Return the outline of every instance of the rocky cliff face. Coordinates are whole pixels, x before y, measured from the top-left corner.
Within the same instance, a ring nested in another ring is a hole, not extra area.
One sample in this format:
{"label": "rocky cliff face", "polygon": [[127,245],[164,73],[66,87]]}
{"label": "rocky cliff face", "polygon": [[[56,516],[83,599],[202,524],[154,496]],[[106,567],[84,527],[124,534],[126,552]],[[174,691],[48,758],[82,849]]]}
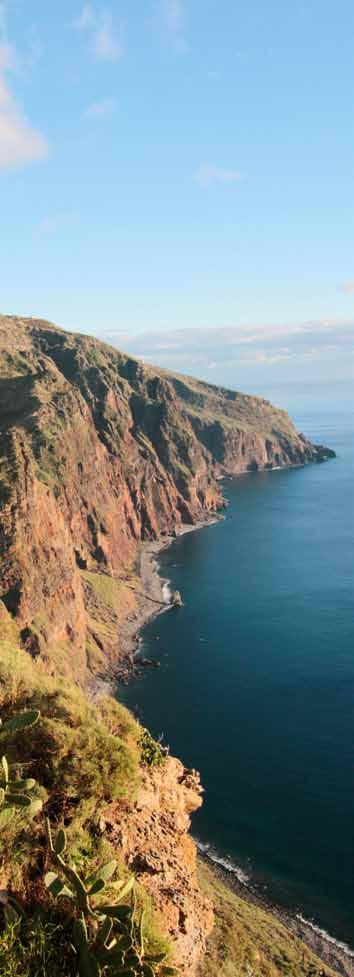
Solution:
{"label": "rocky cliff face", "polygon": [[182,974],[192,975],[205,951],[207,938],[212,928],[214,918],[211,903],[198,885],[196,869],[196,847],[189,833],[190,815],[202,805],[202,792],[198,773],[185,769],[179,760],[169,756],[162,767],[146,772],[136,802],[132,805],[119,805],[110,808],[102,820],[102,827],[116,850],[152,898],[155,909],[163,920],[164,930],[174,949],[174,955]]}
{"label": "rocky cliff face", "polygon": [[90,670],[104,667],[108,657],[119,656],[119,629],[134,605],[134,583],[131,576],[140,542],[174,531],[183,522],[192,523],[223,505],[217,478],[224,474],[325,460],[332,452],[314,445],[296,431],[287,414],[259,398],[249,397],[148,367],[92,338],[69,334],[43,321],[0,317],[0,597],[21,626],[22,642],[32,655],[46,656],[50,668],[69,672],[84,680]]}
{"label": "rocky cliff face", "polygon": [[[119,657],[121,637],[126,620],[134,614],[139,584],[135,566],[141,542],[158,538],[217,511],[223,505],[218,478],[227,474],[324,460],[332,453],[299,435],[285,412],[273,408],[268,402],[218,388],[146,366],[93,339],[68,334],[45,322],[0,317],[0,632],[3,699],[17,687],[22,707],[39,703],[43,715],[65,724],[65,736],[58,735],[57,750],[62,749],[80,722],[91,758],[90,734],[105,717],[106,730],[99,729],[105,743],[120,734],[140,757],[139,735],[132,719],[120,715],[117,703],[96,706],[97,716],[70,682],[57,682],[61,672],[84,684],[93,673]],[[185,769],[179,760],[169,757],[160,766],[140,768],[138,793],[133,785],[108,803],[106,795],[94,828],[146,890],[169,938],[182,976],[193,977],[204,954],[214,917],[209,897],[197,882],[195,845],[189,835],[190,815],[201,805],[201,789],[197,773]],[[217,968],[223,959],[223,949],[217,954]],[[49,797],[57,811],[58,797]],[[82,754],[72,747],[73,760]],[[60,711],[53,705],[59,695]],[[50,757],[55,756],[50,738]],[[62,778],[59,791],[62,804]]]}

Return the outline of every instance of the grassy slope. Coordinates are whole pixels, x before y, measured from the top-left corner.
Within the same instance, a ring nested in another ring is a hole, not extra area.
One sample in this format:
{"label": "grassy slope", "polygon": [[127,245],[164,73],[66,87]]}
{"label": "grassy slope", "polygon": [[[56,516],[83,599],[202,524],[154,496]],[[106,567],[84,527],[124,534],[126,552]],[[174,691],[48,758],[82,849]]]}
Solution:
{"label": "grassy slope", "polygon": [[[273,431],[291,438],[296,436],[296,430],[286,411],[277,408],[265,399],[226,389],[184,375],[174,374],[170,371],[145,364],[94,338],[66,332],[48,323],[38,321],[38,335],[48,335],[47,343],[41,344],[46,355],[51,355],[69,379],[79,381],[78,370],[82,381],[81,388],[85,393],[94,380],[94,370],[100,370],[103,381],[114,387],[119,379],[119,392],[123,399],[128,398],[133,389],[137,393],[146,382],[158,379],[172,386],[187,413],[208,421],[218,420],[227,427],[235,427],[271,437]],[[3,363],[1,374],[14,376],[35,370],[35,362],[38,355],[38,338],[36,351],[29,330],[37,325],[36,321],[14,319],[12,325],[8,325],[9,320],[0,316],[0,347]],[[55,344],[55,335],[63,340],[67,355],[58,360],[58,349]],[[70,366],[69,350],[75,354],[75,364]],[[151,387],[151,401],[155,400],[155,393]],[[19,352],[24,347],[23,353]],[[28,358],[30,352],[30,364]]]}
{"label": "grassy slope", "polygon": [[[109,697],[92,706],[81,691],[67,680],[50,678],[40,663],[36,663],[19,647],[17,628],[0,603],[0,710],[2,722],[22,709],[39,708],[41,713],[40,722],[25,736],[18,734],[2,740],[1,748],[13,766],[19,764],[28,776],[34,776],[39,784],[37,792],[42,799],[53,824],[65,824],[71,862],[81,874],[90,875],[100,863],[108,861],[117,854],[99,829],[100,811],[116,799],[132,799],[138,792],[142,762],[146,762],[146,745],[141,728],[128,711]],[[44,887],[43,876],[46,865],[43,819],[41,815],[29,823],[20,812],[0,833],[0,890],[8,889],[16,895],[25,910],[26,918],[20,933],[2,929],[0,907],[0,977],[71,977],[75,972],[75,961],[67,937],[63,932],[63,918]],[[166,948],[166,940],[161,936],[151,905],[141,889],[137,895],[139,905],[145,905],[147,916],[146,939],[154,952]],[[120,876],[124,878],[127,869],[121,864]]]}
{"label": "grassy slope", "polygon": [[210,938],[206,957],[201,965],[198,977],[334,977],[335,972],[328,967],[307,948],[302,941],[288,931],[278,918],[267,911],[244,901],[224,885],[209,867],[202,863],[200,867],[200,882],[213,899],[216,917],[215,928]]}
{"label": "grassy slope", "polygon": [[[252,440],[274,443],[277,438],[297,447],[302,444],[287,414],[259,398],[246,396],[145,365],[93,338],[67,333],[48,323],[0,316],[0,502],[5,522],[5,552],[0,554],[0,593],[9,608],[11,599],[22,606],[12,607],[29,632],[27,638],[54,670],[83,679],[83,671],[95,673],[120,654],[119,633],[137,606],[137,596],[122,574],[133,565],[138,540],[173,530],[178,519],[190,522],[221,504],[221,494],[213,476],[226,457],[233,458],[233,436],[241,441],[247,435],[251,462],[253,456]],[[69,536],[52,536],[50,522],[55,527],[58,515],[63,517]],[[22,534],[12,516],[13,504],[23,521]],[[44,542],[39,532],[51,504]],[[75,560],[85,573],[75,579]],[[103,574],[116,582],[103,588]],[[53,541],[43,562],[46,539]]]}
{"label": "grassy slope", "polygon": [[166,376],[174,387],[177,393],[185,403],[188,413],[208,422],[218,421],[227,428],[231,429],[236,426],[246,432],[256,433],[262,436],[271,436],[273,431],[286,437],[293,438],[297,436],[296,430],[287,412],[273,405],[265,399],[200,381],[193,377],[173,374],[169,371],[160,369],[160,374]]}
{"label": "grassy slope", "polygon": [[[12,763],[26,764],[27,775],[34,775],[42,786],[40,792],[53,821],[66,824],[72,861],[80,872],[91,873],[100,862],[115,855],[108,840],[99,834],[100,810],[114,799],[132,797],[138,790],[144,748],[141,738],[141,729],[127,710],[110,698],[92,706],[80,690],[66,681],[49,678],[40,663],[33,663],[29,656],[18,647],[16,626],[0,605],[0,709],[3,720],[19,709],[35,707],[41,710],[42,719],[27,737],[17,736],[2,745]],[[26,908],[27,918],[20,935],[0,931],[0,974],[7,977],[71,977],[74,965],[70,947],[63,937],[62,918],[53,910],[43,885],[43,825],[40,817],[28,827],[21,816],[16,817],[10,826],[0,834],[0,889],[11,887]],[[215,907],[216,924],[198,977],[333,977],[333,972],[323,964],[271,914],[245,902],[225,886],[204,863],[200,869],[200,879]],[[153,948],[165,946],[149,906],[148,938]],[[41,910],[33,915],[34,902]],[[122,864],[121,875],[126,871]]]}

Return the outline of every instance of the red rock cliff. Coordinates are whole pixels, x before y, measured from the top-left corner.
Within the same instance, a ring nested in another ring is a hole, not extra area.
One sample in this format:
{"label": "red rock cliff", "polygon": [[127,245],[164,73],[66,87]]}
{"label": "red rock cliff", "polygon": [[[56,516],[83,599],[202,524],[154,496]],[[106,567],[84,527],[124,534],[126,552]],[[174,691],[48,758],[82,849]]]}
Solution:
{"label": "red rock cliff", "polygon": [[273,408],[268,402],[153,369],[89,337],[68,334],[45,322],[2,317],[0,326],[0,597],[21,626],[23,643],[33,655],[45,655],[52,670],[67,670],[83,680],[90,670],[104,666],[107,655],[119,655],[119,629],[134,600],[125,575],[133,568],[139,542],[173,531],[184,522],[191,523],[220,507],[222,500],[216,477],[241,471],[322,460],[331,453],[299,435],[285,412]]}

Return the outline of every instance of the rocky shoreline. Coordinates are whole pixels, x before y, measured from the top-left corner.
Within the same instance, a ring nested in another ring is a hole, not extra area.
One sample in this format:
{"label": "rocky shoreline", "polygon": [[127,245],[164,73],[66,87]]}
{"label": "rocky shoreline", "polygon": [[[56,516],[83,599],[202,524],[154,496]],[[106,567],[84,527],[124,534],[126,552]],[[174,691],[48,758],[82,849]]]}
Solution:
{"label": "rocky shoreline", "polygon": [[311,922],[298,915],[293,915],[288,912],[247,882],[242,882],[232,870],[228,870],[216,862],[213,857],[199,850],[199,858],[201,862],[205,862],[215,875],[230,889],[245,902],[259,907],[277,917],[288,930],[305,943],[314,954],[328,966],[344,977],[354,977],[354,952],[343,944]]}
{"label": "rocky shoreline", "polygon": [[101,675],[95,676],[89,687],[90,698],[94,699],[103,694],[115,695],[118,684],[127,684],[134,673],[141,670],[142,662],[138,659],[141,632],[148,623],[160,614],[171,609],[173,604],[167,601],[163,593],[164,587],[169,582],[160,576],[157,558],[160,553],[171,545],[177,538],[191,532],[197,531],[217,523],[224,518],[221,514],[213,515],[190,525],[183,524],[181,528],[173,535],[167,535],[160,537],[156,540],[142,544],[138,560],[137,573],[141,586],[135,593],[137,606],[135,610],[120,626],[120,654],[119,661],[115,662]]}
{"label": "rocky shoreline", "polygon": [[[261,907],[279,918],[289,931],[299,938],[325,963],[344,977],[354,977],[354,953],[318,927],[297,915],[292,915],[250,885],[239,880],[235,874],[219,865],[207,854],[199,852],[199,858],[211,866],[215,874],[244,901]],[[147,623],[170,606],[164,598],[163,589],[167,581],[160,576],[157,555],[172,544],[176,537],[169,536],[143,545],[140,555],[139,566],[139,575],[142,585],[142,589],[136,614],[126,623],[123,638],[125,653],[124,666],[120,668],[120,674],[115,673],[114,681],[128,682],[133,670],[140,668],[138,658],[140,633]],[[177,537],[185,533],[201,529],[218,521],[223,516],[214,517],[191,526],[185,526],[178,532]],[[109,689],[112,693],[112,682]]]}
{"label": "rocky shoreline", "polygon": [[[121,631],[121,645],[123,649],[123,656],[117,667],[112,668],[110,674],[96,680],[91,687],[91,694],[93,698],[103,694],[115,694],[119,683],[126,684],[135,672],[141,671],[142,663],[139,658],[140,633],[150,620],[173,607],[166,600],[163,591],[168,581],[160,575],[157,556],[171,545],[176,538],[189,532],[196,531],[218,522],[223,516],[214,516],[192,525],[184,525],[174,536],[168,535],[142,545],[139,557],[138,572],[141,588],[137,595],[137,607],[135,612],[125,623]],[[344,977],[354,977],[354,953],[317,926],[297,915],[292,915],[248,883],[240,881],[236,874],[217,863],[207,853],[199,851],[198,859],[207,863],[217,877],[247,903],[259,906],[279,919],[289,931],[299,938],[325,963]]]}

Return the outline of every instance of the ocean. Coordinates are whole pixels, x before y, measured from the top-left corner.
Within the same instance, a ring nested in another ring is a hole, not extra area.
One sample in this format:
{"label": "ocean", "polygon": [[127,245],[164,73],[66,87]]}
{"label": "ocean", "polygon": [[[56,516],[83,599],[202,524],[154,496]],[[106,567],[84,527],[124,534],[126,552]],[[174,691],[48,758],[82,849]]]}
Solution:
{"label": "ocean", "polygon": [[119,689],[119,697],[188,767],[199,769],[205,790],[204,807],[193,817],[192,834],[209,853],[274,901],[354,947],[354,624],[353,605],[354,545],[353,442],[349,395],[335,387],[330,391],[268,391],[276,403],[288,407],[298,427],[314,440],[334,448],[338,458],[325,464],[268,473],[254,473],[223,481],[223,490],[229,504],[222,522],[180,537],[158,557],[162,574],[183,596],[184,608],[163,613],[143,629],[143,653],[160,661],[160,669],[145,669],[142,677]]}

